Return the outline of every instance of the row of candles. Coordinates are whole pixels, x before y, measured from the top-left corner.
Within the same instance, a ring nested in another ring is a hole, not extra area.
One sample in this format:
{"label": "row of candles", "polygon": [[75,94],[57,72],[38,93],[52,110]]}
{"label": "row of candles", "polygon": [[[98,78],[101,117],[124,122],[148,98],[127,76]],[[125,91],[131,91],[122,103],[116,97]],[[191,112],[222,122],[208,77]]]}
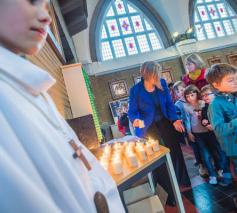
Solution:
{"label": "row of candles", "polygon": [[121,143],[117,142],[113,144],[106,144],[103,150],[103,152],[100,158],[100,162],[103,167],[107,170],[110,164],[113,173],[117,174],[121,174],[123,171],[123,159],[125,158],[129,166],[133,167],[137,167],[138,165],[138,158],[142,161],[143,161],[147,160],[147,156],[151,155],[155,152],[159,151],[159,142],[151,139],[149,139],[144,143],[139,141],[135,142],[125,142]]}

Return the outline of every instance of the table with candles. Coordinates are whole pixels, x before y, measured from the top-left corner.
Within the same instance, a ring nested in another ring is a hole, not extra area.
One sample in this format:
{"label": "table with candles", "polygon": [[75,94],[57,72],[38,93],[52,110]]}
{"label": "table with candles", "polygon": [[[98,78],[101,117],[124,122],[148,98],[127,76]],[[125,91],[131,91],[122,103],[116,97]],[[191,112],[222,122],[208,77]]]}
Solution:
{"label": "table with candles", "polygon": [[104,144],[94,151],[95,156],[100,162],[104,169],[108,171],[115,181],[118,187],[122,201],[125,204],[123,197],[123,191],[128,189],[134,183],[164,163],[166,164],[172,186],[174,193],[177,205],[180,212],[185,212],[180,192],[175,175],[174,170],[169,151],[169,149],[159,144],[159,141],[151,139],[144,140],[132,136],[114,140],[110,142]]}

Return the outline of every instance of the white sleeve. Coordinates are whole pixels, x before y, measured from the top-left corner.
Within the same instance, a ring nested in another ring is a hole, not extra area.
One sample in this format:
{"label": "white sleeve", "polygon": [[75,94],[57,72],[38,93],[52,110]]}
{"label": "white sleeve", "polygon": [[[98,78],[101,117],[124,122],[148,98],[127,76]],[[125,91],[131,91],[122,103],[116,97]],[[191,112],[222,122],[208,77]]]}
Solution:
{"label": "white sleeve", "polygon": [[[36,213],[49,212],[60,212],[60,211],[50,196],[46,188],[37,173],[34,169],[28,157],[24,151],[20,146],[20,144],[18,140],[4,116],[0,110],[0,178],[0,212],[32,212]],[[28,169],[26,170],[26,166]]]}

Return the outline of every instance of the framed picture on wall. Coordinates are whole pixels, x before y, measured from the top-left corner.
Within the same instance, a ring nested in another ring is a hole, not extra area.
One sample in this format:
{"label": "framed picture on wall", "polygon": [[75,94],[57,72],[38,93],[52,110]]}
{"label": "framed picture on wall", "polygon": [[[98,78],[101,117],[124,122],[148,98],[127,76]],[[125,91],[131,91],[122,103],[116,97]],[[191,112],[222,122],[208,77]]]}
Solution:
{"label": "framed picture on wall", "polygon": [[141,76],[139,75],[133,75],[134,84],[136,84],[140,82],[141,80]]}
{"label": "framed picture on wall", "polygon": [[129,97],[125,98],[114,101],[109,102],[109,106],[114,120],[115,124],[117,124],[118,118],[118,112],[119,114],[118,110],[121,104],[124,103],[128,103],[129,98],[127,98]]}
{"label": "framed picture on wall", "polygon": [[109,82],[110,89],[111,93],[113,99],[117,99],[125,97],[129,96],[128,95],[128,90],[127,85],[125,80],[115,80],[117,81],[113,81]]}
{"label": "framed picture on wall", "polygon": [[163,69],[161,72],[161,77],[165,79],[167,83],[168,84],[173,82],[173,78],[171,72],[172,72],[171,68],[165,68],[167,69]]}
{"label": "framed picture on wall", "polygon": [[221,58],[218,56],[214,56],[212,57],[207,59],[209,67],[210,66],[212,66],[214,64],[221,63]]}
{"label": "framed picture on wall", "polygon": [[237,53],[233,54],[227,55],[227,59],[228,63],[237,67]]}

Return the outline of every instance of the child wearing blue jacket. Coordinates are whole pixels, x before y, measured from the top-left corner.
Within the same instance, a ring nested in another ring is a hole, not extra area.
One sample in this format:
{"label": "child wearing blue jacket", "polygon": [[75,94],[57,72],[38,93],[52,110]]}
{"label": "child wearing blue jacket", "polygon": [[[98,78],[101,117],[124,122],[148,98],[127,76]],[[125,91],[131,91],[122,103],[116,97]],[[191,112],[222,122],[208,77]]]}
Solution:
{"label": "child wearing blue jacket", "polygon": [[237,90],[237,68],[231,65],[222,63],[220,64],[216,64],[211,67],[208,71],[206,75],[207,80],[218,92],[216,96],[212,102],[209,106],[208,111],[208,116],[210,120],[211,124],[219,142],[225,152],[232,160],[234,164],[235,170],[236,175],[237,173],[237,96],[236,98]]}

